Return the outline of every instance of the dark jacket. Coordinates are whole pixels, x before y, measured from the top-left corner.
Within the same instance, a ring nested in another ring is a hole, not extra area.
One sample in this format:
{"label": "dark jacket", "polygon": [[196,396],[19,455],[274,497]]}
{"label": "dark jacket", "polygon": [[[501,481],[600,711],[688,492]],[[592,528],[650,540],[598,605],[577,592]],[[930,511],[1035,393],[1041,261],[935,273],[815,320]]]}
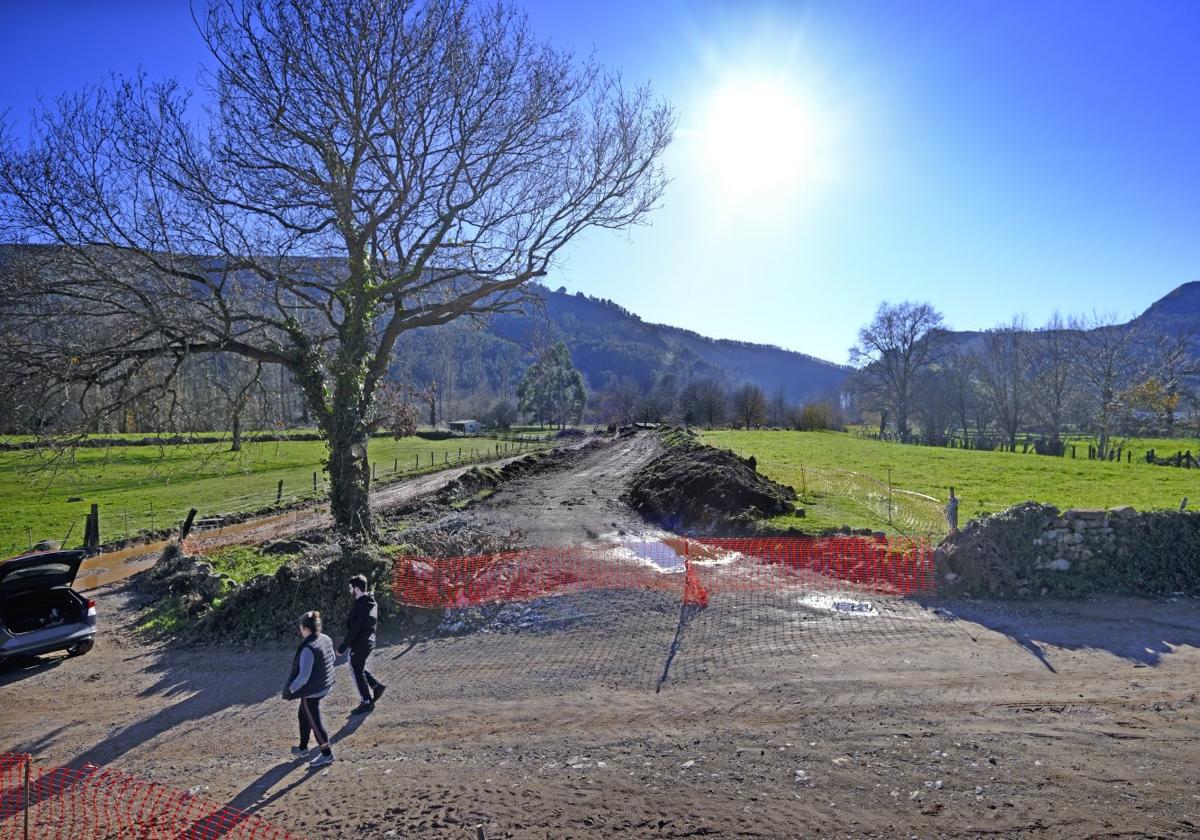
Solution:
{"label": "dark jacket", "polygon": [[310,698],[322,697],[329,693],[335,682],[335,655],[331,638],[323,634],[316,634],[306,638],[298,647],[283,695],[285,699]]}
{"label": "dark jacket", "polygon": [[349,650],[355,653],[361,653],[373,650],[376,642],[376,631],[378,619],[378,607],[373,593],[366,593],[353,602],[347,622],[347,634],[338,647],[338,652],[343,653]]}

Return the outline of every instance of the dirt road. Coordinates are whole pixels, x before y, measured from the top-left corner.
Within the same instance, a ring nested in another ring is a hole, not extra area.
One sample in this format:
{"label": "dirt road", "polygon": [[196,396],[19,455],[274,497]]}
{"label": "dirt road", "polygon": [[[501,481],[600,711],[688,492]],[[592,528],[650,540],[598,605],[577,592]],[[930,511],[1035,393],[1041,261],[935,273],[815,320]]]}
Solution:
{"label": "dirt road", "polygon": [[633,473],[663,451],[661,440],[653,434],[639,434],[631,437],[593,443],[558,468],[534,472],[506,483],[501,490],[465,512],[448,516],[446,520],[467,521],[476,529],[503,534],[516,527],[523,531],[525,543],[534,546],[584,545],[624,531],[631,533],[653,530],[619,499]]}
{"label": "dirt road", "polygon": [[[1030,605],[917,601],[870,596],[870,611],[846,613],[833,606],[835,589],[718,596],[687,626],[668,681],[654,692],[679,618],[679,601],[664,594],[600,591],[529,604],[526,630],[442,637],[430,623],[386,627],[371,668],[391,688],[366,720],[346,717],[356,702],[345,670],[326,705],[339,761],[311,776],[293,756],[295,706],[276,697],[292,655],[289,645],[238,649],[143,644],[129,630],[135,613],[129,589],[111,585],[97,593],[105,632],[95,651],[81,659],[50,661],[0,672],[0,749],[32,751],[42,763],[105,763],[250,810],[308,837],[474,837],[477,824],[492,838],[763,837],[1180,837],[1200,832],[1200,602],[1111,599]],[[582,455],[577,465],[501,489],[477,510],[479,523],[501,526],[513,515],[539,540],[587,539],[593,531],[635,524],[614,500],[616,466],[652,456],[653,445]]]}

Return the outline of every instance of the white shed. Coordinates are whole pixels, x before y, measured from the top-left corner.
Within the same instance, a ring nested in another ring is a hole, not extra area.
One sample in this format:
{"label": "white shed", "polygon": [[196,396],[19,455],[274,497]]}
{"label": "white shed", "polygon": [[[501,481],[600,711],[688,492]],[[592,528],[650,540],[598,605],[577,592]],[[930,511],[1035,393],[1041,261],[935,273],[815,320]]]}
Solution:
{"label": "white shed", "polygon": [[471,436],[480,434],[483,430],[482,424],[478,421],[473,419],[466,420],[452,421],[449,424],[450,432],[456,435]]}

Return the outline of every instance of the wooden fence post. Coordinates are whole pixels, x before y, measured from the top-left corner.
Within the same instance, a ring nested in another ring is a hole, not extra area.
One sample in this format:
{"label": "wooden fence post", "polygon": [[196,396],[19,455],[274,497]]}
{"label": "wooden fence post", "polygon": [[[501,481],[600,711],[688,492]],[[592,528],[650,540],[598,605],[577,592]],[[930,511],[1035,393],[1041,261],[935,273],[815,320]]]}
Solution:
{"label": "wooden fence post", "polygon": [[315,470],[312,475],[313,483],[313,491],[315,495],[318,491],[318,480],[317,473]]}
{"label": "wooden fence post", "polygon": [[91,541],[87,547],[88,549],[93,550],[98,549],[101,542],[98,510],[99,506],[96,502],[91,505],[91,518],[92,522],[91,535]]}
{"label": "wooden fence post", "polygon": [[277,486],[277,491],[276,502],[277,504],[281,502],[283,489],[283,479],[280,479]]}
{"label": "wooden fence post", "polygon": [[191,530],[198,510],[192,507],[189,511],[181,528],[179,538],[179,543],[181,544],[185,541]]}

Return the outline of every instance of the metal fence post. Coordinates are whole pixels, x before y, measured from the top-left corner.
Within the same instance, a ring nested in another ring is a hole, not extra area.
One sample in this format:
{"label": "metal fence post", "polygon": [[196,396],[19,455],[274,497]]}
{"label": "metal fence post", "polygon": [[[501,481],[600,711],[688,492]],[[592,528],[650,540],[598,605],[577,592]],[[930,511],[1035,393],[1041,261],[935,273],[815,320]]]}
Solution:
{"label": "metal fence post", "polygon": [[26,756],[24,764],[23,805],[23,840],[29,840],[29,827],[30,781],[32,756]]}
{"label": "metal fence post", "polygon": [[893,526],[893,497],[892,472],[890,466],[887,471],[888,473],[888,525]]}

